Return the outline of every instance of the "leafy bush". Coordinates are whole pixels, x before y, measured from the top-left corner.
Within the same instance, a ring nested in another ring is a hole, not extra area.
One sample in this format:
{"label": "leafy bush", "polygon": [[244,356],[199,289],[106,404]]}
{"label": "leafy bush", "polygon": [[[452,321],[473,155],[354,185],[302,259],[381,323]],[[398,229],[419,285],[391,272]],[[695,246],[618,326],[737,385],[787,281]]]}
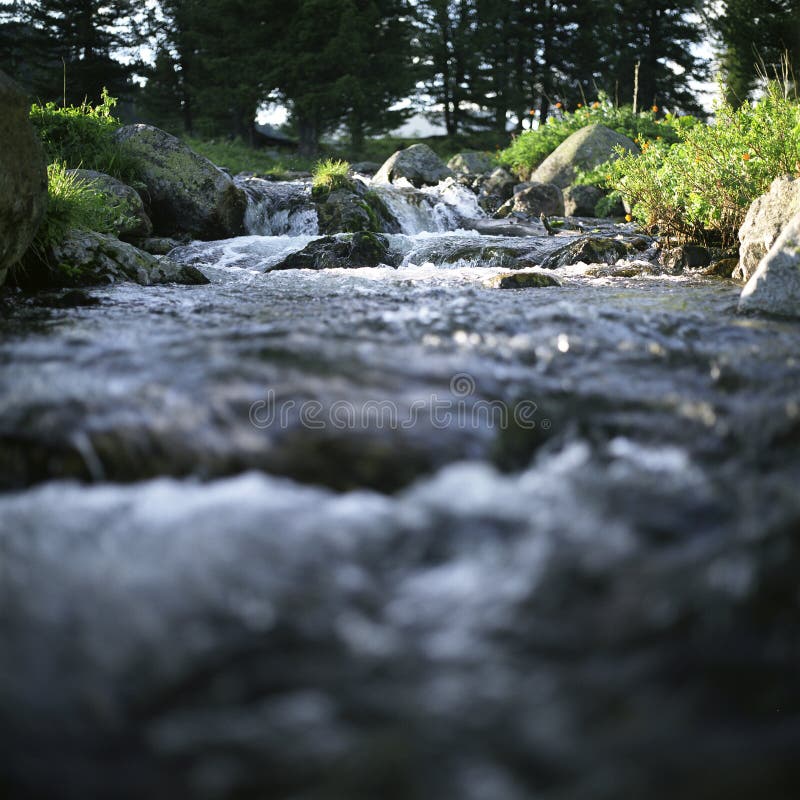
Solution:
{"label": "leafy bush", "polygon": [[350,186],[350,181],[347,175],[351,165],[346,161],[331,159],[327,159],[317,163],[313,172],[312,188],[315,193],[328,193],[337,188]]}
{"label": "leafy bush", "polygon": [[132,164],[113,140],[113,134],[122,124],[112,113],[117,101],[104,90],[101,104],[92,106],[85,102],[79,106],[59,107],[52,102],[42,106],[35,103],[31,108],[30,119],[43,141],[49,163],[63,163],[69,168],[84,168],[103,172],[124,180],[130,176]]}
{"label": "leafy bush", "polygon": [[724,101],[716,107],[714,124],[677,128],[682,141],[671,146],[664,140],[644,141],[641,155],[623,154],[612,166],[613,183],[633,207],[633,216],[646,226],[657,226],[662,234],[680,239],[729,246],[735,243],[737,232],[752,201],[765,192],[774,178],[787,173],[800,175],[800,104],[789,97],[778,83],[772,83],[756,105],[745,104],[737,110]]}
{"label": "leafy bush", "polygon": [[92,184],[72,173],[64,162],[55,162],[48,167],[48,206],[46,216],[39,229],[31,249],[37,257],[43,258],[50,247],[62,241],[70,229],[89,230],[104,233],[112,232],[114,225],[115,211],[107,205],[104,197],[93,188]]}
{"label": "leafy bush", "polygon": [[588,125],[601,124],[627,136],[636,142],[659,138],[666,142],[677,142],[679,137],[677,128],[693,118],[677,118],[669,114],[661,116],[655,109],[634,114],[631,107],[615,107],[604,98],[586,107],[580,107],[572,112],[558,112],[558,116],[548,117],[546,123],[534,130],[526,131],[514,137],[509,147],[498,154],[498,160],[521,177],[525,177],[573,133]]}

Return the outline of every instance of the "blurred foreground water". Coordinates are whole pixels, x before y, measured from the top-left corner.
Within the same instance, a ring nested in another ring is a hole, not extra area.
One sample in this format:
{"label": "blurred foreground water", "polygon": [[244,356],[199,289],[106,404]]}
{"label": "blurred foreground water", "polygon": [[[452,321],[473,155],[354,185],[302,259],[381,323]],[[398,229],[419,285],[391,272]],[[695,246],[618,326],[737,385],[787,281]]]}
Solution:
{"label": "blurred foreground water", "polygon": [[800,784],[800,637],[797,578],[800,562],[800,325],[735,315],[738,288],[728,282],[662,275],[622,278],[578,265],[554,271],[563,287],[516,292],[485,288],[499,272],[487,250],[506,243],[541,256],[553,241],[432,230],[391,236],[399,269],[263,272],[314,237],[300,233],[191,245],[178,255],[209,275],[208,287],[95,288],[76,303],[57,292],[4,303],[0,329],[0,798],[165,799],[186,798],[542,800],[795,798]]}

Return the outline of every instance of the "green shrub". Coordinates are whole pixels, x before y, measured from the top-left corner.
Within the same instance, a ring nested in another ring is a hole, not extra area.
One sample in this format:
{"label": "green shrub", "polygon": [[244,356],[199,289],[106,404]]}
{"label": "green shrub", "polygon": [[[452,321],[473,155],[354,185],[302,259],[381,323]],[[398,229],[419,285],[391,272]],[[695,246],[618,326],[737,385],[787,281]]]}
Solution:
{"label": "green shrub", "polygon": [[92,106],[85,102],[79,106],[58,107],[54,102],[42,106],[35,103],[31,108],[30,119],[42,139],[49,163],[63,163],[69,168],[81,168],[100,171],[124,180],[130,177],[132,164],[113,140],[113,134],[122,124],[112,113],[117,101],[104,90],[101,104]]}
{"label": "green shrub", "polygon": [[634,217],[646,226],[657,226],[661,234],[679,239],[728,246],[735,243],[738,230],[752,201],[766,191],[774,178],[787,173],[800,173],[800,107],[796,99],[790,99],[776,82],[769,85],[764,97],[755,105],[745,104],[737,110],[724,101],[716,107],[714,124],[701,124],[678,129],[682,141],[671,146],[664,140],[645,141],[641,155],[624,154],[611,166],[614,184],[632,206]]}
{"label": "green shrub", "polygon": [[498,154],[498,160],[518,175],[524,178],[573,133],[588,125],[601,124],[627,136],[636,142],[659,138],[666,142],[678,142],[678,126],[685,125],[693,118],[677,118],[669,114],[661,116],[656,109],[634,114],[631,107],[615,107],[603,97],[587,107],[580,107],[572,112],[559,112],[559,116],[548,118],[545,124],[534,130],[524,132],[514,137],[510,145]]}
{"label": "green shrub", "polygon": [[348,176],[350,165],[347,161],[331,159],[327,159],[316,164],[313,173],[312,188],[315,193],[328,193],[338,188],[349,186],[351,182]]}

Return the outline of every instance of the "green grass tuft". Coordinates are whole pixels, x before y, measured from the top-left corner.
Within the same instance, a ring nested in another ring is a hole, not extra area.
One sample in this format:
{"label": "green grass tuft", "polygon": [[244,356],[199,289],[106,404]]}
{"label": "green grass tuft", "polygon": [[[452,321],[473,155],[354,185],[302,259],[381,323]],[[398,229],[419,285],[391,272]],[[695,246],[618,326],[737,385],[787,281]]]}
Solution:
{"label": "green grass tuft", "polygon": [[327,159],[317,163],[314,167],[312,185],[314,193],[328,193],[338,188],[347,187],[351,184],[348,174],[351,165],[347,161],[335,159]]}
{"label": "green grass tuft", "polygon": [[31,248],[34,256],[40,259],[45,259],[50,248],[64,240],[68,232],[73,229],[111,233],[114,228],[115,212],[107,204],[103,196],[94,189],[92,184],[71,173],[64,162],[55,162],[48,167],[48,206],[46,216],[38,231]]}

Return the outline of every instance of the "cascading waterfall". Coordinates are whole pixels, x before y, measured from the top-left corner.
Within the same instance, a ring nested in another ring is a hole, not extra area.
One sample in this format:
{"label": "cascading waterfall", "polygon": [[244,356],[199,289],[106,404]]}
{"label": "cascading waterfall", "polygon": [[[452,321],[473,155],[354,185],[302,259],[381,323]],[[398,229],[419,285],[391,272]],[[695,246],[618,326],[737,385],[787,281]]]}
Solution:
{"label": "cascading waterfall", "polygon": [[[473,192],[449,178],[435,186],[417,189],[403,179],[395,184],[372,184],[357,178],[379,197],[397,221],[402,233],[411,236],[425,232],[447,232],[459,228],[465,220],[477,219],[486,217]],[[251,236],[316,236],[319,232],[317,211],[311,199],[310,181],[305,180],[277,182],[253,177],[238,177],[235,182],[247,193],[248,206],[245,218],[245,230]]]}
{"label": "cascading waterfall", "polygon": [[245,216],[245,230],[249,235],[268,236],[313,236],[318,234],[318,221],[316,209],[311,201],[310,185],[303,181],[287,181],[275,182],[253,177],[236,178],[237,185],[244,190],[248,198],[248,205]]}

